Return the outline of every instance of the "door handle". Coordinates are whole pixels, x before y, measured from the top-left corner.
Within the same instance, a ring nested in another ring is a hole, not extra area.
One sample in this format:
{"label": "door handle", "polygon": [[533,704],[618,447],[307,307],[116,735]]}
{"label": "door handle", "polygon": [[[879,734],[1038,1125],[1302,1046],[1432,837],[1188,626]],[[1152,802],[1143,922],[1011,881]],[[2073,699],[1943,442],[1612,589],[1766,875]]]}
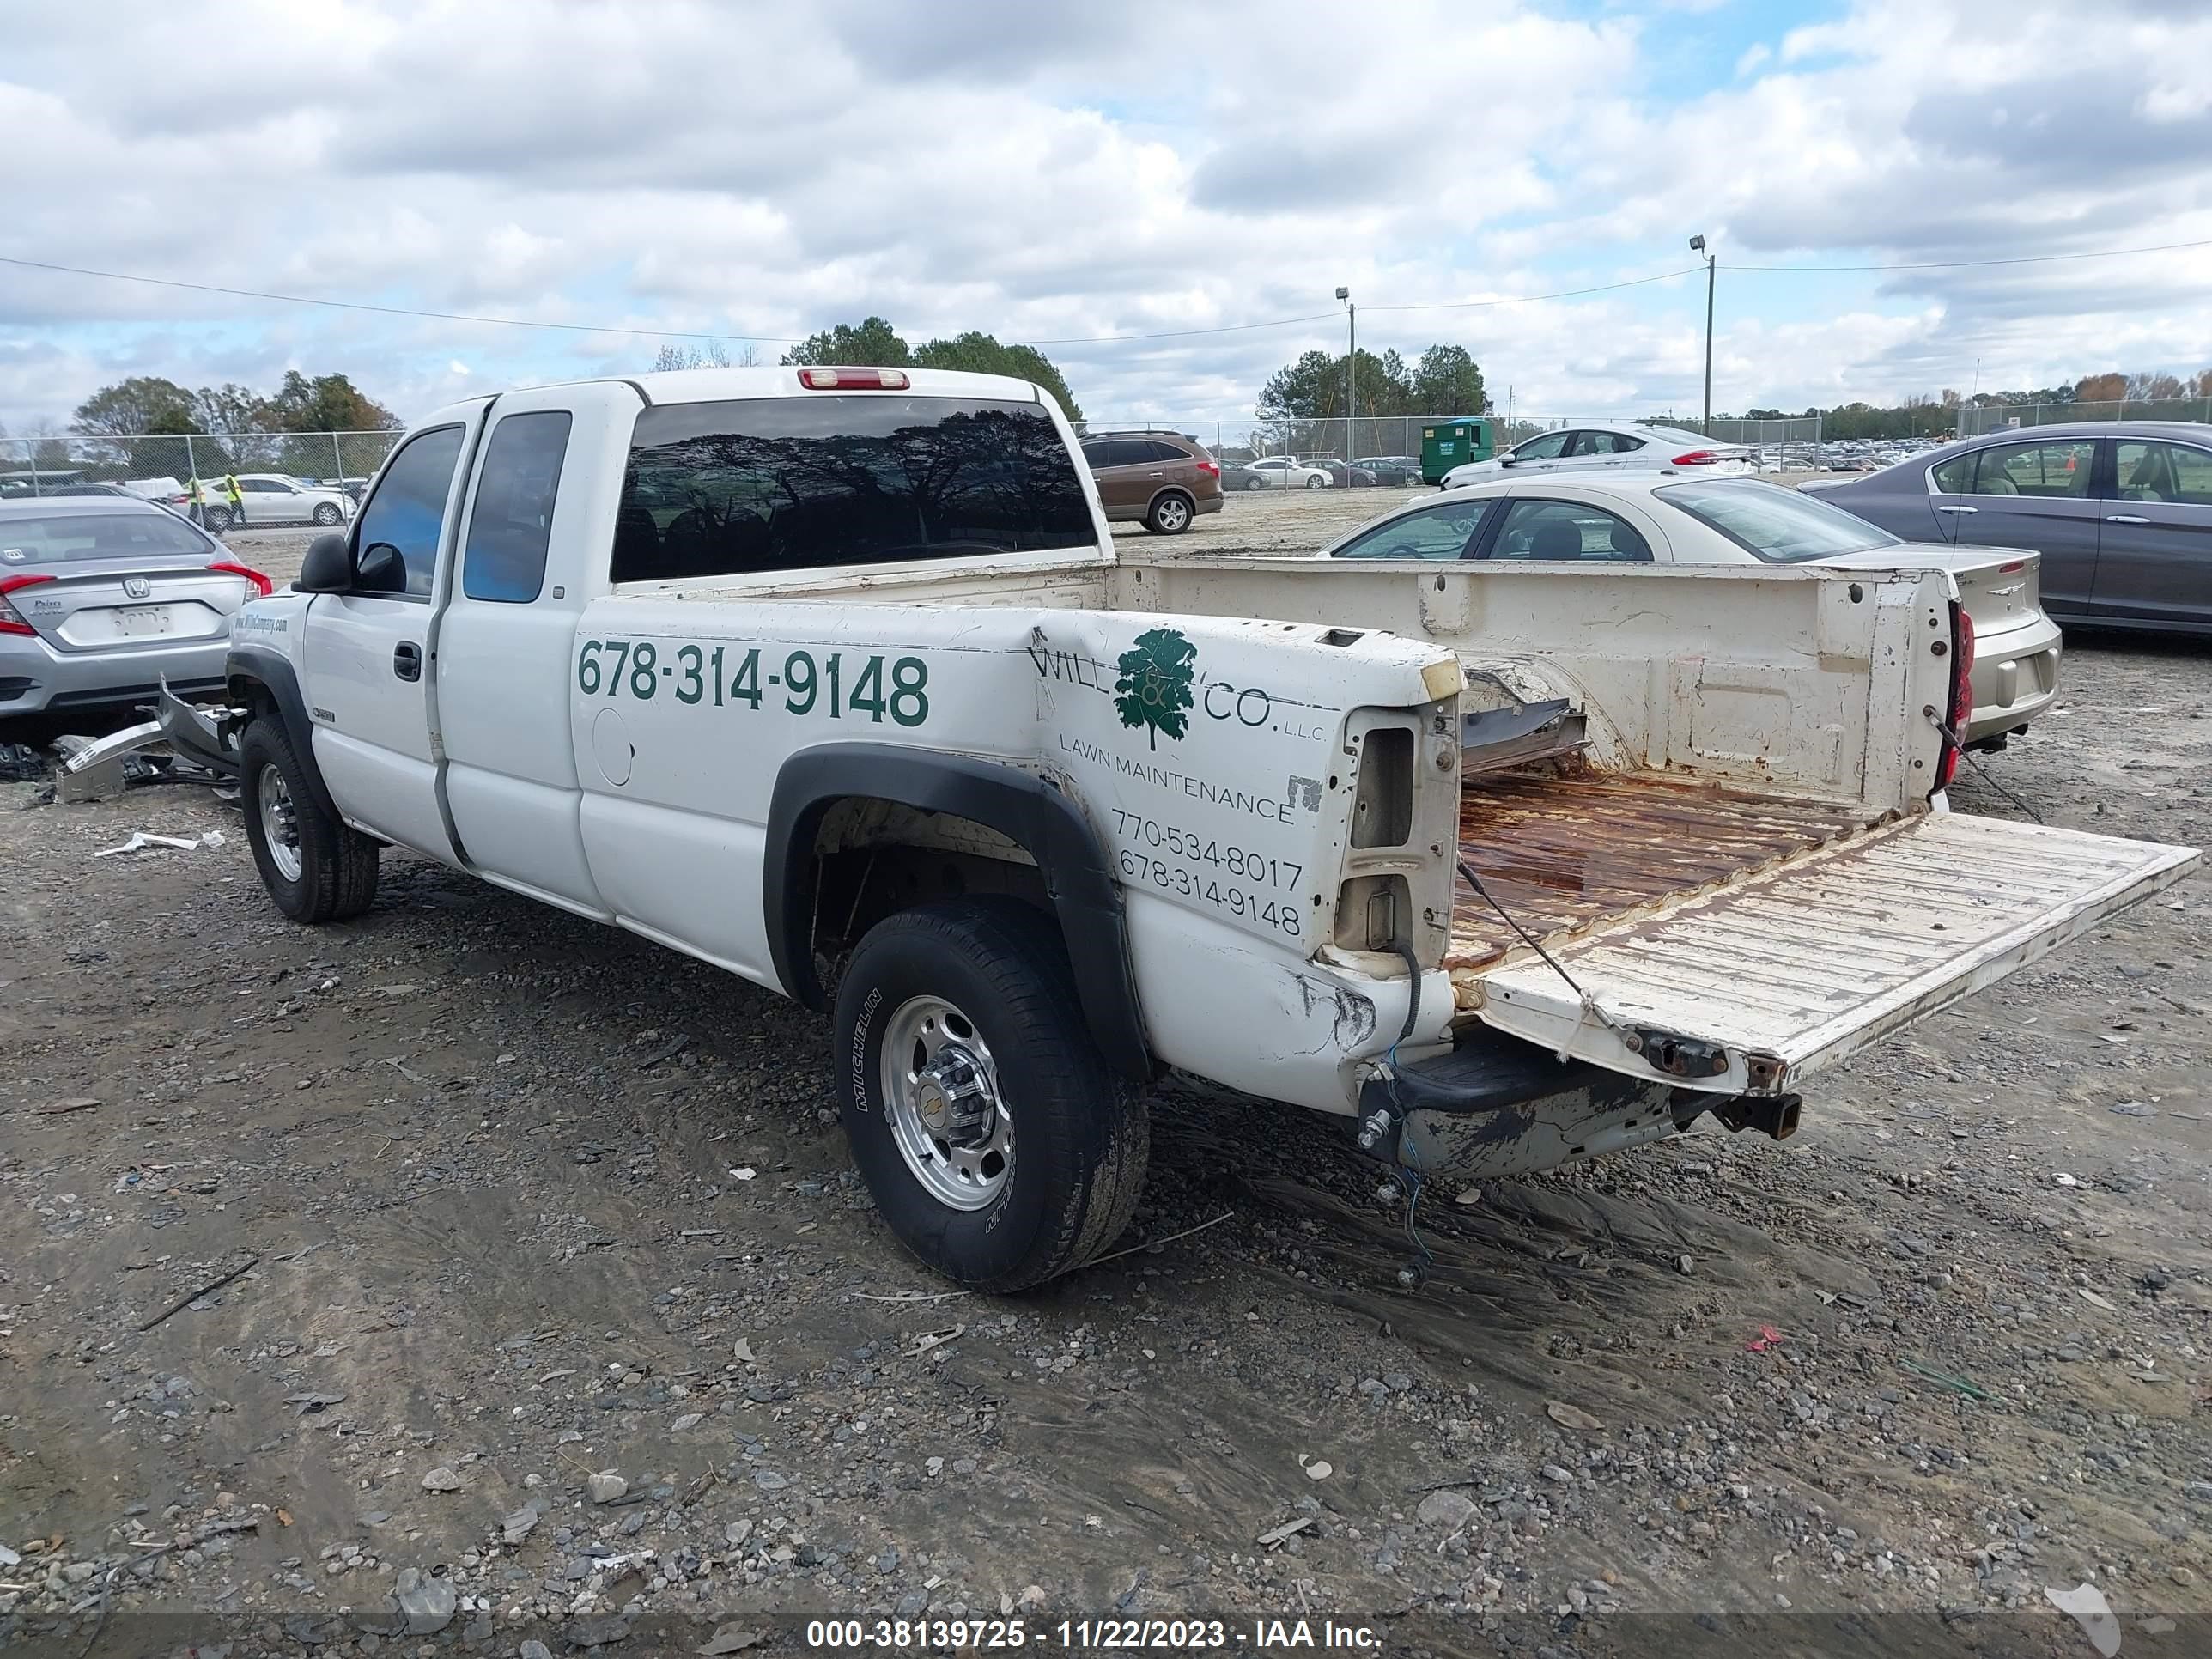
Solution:
{"label": "door handle", "polygon": [[1952,505],[1943,505],[1937,507],[1938,512],[1954,514],[1972,514],[1978,513],[1978,509],[1972,506]]}
{"label": "door handle", "polygon": [[399,679],[410,682],[419,681],[422,671],[422,657],[420,646],[413,642],[402,642],[395,647],[392,661],[393,672]]}
{"label": "door handle", "polygon": [[2148,525],[2150,521],[2147,516],[2130,514],[2106,515],[2104,522],[2127,525]]}

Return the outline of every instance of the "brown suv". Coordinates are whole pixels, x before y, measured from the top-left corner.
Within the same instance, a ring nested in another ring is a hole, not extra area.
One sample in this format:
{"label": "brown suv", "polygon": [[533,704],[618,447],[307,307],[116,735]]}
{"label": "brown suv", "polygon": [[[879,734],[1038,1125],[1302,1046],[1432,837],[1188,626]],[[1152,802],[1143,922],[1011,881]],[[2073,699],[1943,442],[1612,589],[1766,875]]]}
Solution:
{"label": "brown suv", "polygon": [[1219,511],[1223,504],[1220,466],[1199,442],[1172,432],[1140,431],[1091,434],[1083,440],[1083,452],[1094,476],[1105,515],[1109,520],[1141,522],[1152,532],[1174,535],[1188,528],[1195,515]]}

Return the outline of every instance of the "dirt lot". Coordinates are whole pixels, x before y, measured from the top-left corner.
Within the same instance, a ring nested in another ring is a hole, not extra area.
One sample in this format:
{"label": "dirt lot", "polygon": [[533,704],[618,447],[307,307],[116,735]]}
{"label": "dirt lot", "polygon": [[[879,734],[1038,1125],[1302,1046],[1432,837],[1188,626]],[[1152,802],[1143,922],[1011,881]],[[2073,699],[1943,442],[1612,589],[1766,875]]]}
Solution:
{"label": "dirt lot", "polygon": [[[1305,1618],[1371,1626],[1392,1652],[2091,1652],[2043,1591],[2094,1581],[2122,1614],[2130,1655],[2203,1651],[2212,1570],[2212,994],[2204,884],[2195,878],[1827,1079],[1787,1147],[1701,1128],[1660,1149],[1531,1180],[1426,1195],[1413,1222],[1434,1268],[1407,1293],[1407,1205],[1318,1121],[1169,1092],[1156,1105],[1152,1185],[1122,1256],[1018,1301],[947,1295],[897,1251],[846,1170],[822,1022],[711,969],[397,854],[370,915],[324,932],[285,924],[262,897],[234,812],[174,787],[73,808],[0,787],[0,1648],[152,1654],[225,1639],[241,1655],[350,1642],[352,1651],[690,1651],[726,1622],[796,1651],[802,1619],[826,1613],[1030,1618],[1205,1615]],[[1990,765],[2054,823],[2202,844],[2212,836],[2212,676],[2200,648],[2076,642],[2065,709]],[[95,859],[135,829],[225,835],[222,845]],[[1972,783],[1962,806],[2011,810]]]}

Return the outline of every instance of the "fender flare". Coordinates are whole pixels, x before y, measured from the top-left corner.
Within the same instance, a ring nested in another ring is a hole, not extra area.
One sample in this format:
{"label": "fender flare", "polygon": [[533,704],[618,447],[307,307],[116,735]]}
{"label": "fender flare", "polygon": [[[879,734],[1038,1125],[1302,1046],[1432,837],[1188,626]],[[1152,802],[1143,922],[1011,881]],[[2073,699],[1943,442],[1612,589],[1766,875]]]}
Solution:
{"label": "fender flare", "polygon": [[273,702],[304,773],[315,805],[334,822],[344,821],[321,775],[313,745],[313,726],[293,663],[281,653],[267,646],[234,644],[227,654],[225,678],[234,697],[244,684],[264,690]]}
{"label": "fender flare", "polygon": [[1139,1080],[1150,1078],[1153,1066],[1142,1021],[1121,892],[1102,842],[1076,803],[1042,779],[1006,766],[961,756],[865,743],[817,745],[791,757],[778,774],[766,830],[763,903],[769,948],[778,979],[790,995],[818,1012],[827,1006],[826,994],[814,969],[811,935],[812,848],[822,819],[837,799],[869,797],[972,820],[1004,834],[1034,858],[1059,921],[1090,1033],[1111,1066]]}

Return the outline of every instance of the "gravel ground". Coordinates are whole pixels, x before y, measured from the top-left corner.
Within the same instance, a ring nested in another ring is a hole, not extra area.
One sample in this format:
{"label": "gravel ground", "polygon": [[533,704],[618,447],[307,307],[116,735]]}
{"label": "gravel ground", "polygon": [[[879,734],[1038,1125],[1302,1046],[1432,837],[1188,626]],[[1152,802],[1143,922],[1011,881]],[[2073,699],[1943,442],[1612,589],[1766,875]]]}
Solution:
{"label": "gravel ground", "polygon": [[[2120,1613],[2130,1655],[2203,1651],[2212,1564],[2212,1255],[2206,889],[2194,878],[1827,1079],[1787,1147],[1704,1127],[1661,1148],[1533,1179],[1426,1194],[1414,1222],[1434,1266],[1406,1293],[1407,1206],[1319,1121],[1242,1101],[1159,1098],[1151,1190],[1121,1256],[1016,1301],[950,1294],[897,1251],[848,1170],[821,1020],[702,965],[398,854],[368,915],[319,932],[285,924],[262,897],[236,815],[200,793],[160,787],[99,805],[36,807],[30,786],[2,786],[0,820],[0,1648],[145,1654],[228,1639],[235,1652],[539,1652],[705,1650],[797,1650],[794,1620],[823,1614],[1062,1617],[1264,1615],[1371,1626],[1393,1652],[2091,1652],[2043,1591],[2094,1581]],[[2201,648],[2076,642],[2066,707],[1990,766],[2054,823],[2202,844],[2212,833],[2212,688]],[[94,859],[137,829],[225,836],[222,845]],[[1962,807],[2010,810],[1970,781]]]}

